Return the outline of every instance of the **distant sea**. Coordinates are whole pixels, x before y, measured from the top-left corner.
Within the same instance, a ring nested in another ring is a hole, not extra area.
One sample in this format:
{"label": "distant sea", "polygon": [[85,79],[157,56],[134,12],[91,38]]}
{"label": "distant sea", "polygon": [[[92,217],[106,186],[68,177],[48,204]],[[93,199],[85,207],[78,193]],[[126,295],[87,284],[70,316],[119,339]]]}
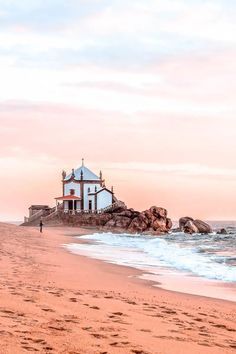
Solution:
{"label": "distant sea", "polygon": [[[108,233],[96,233],[79,237],[90,242],[88,243],[73,243],[66,246],[71,252],[88,256],[94,258],[103,260],[107,262],[125,266],[133,267],[157,276],[166,271],[170,274],[181,274],[193,277],[193,276],[218,283],[236,285],[236,221],[215,221],[210,223],[215,231],[225,227],[229,234],[223,235],[218,234],[214,231],[212,234],[204,235],[199,234],[187,235],[181,232],[156,237],[152,236]],[[156,277],[156,282],[160,281],[160,278]]]}
{"label": "distant sea", "polygon": [[12,224],[18,226],[24,222],[22,221],[4,221],[4,223]]}

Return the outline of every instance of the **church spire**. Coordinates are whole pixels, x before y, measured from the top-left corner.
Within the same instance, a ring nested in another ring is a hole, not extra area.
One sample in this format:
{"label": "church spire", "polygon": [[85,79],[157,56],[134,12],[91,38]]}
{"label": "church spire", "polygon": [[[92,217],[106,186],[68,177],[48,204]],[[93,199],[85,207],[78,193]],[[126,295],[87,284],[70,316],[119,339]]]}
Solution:
{"label": "church spire", "polygon": [[64,169],[62,172],[62,179],[64,180],[66,177],[66,171]]}
{"label": "church spire", "polygon": [[82,167],[84,167],[84,158],[82,158]]}

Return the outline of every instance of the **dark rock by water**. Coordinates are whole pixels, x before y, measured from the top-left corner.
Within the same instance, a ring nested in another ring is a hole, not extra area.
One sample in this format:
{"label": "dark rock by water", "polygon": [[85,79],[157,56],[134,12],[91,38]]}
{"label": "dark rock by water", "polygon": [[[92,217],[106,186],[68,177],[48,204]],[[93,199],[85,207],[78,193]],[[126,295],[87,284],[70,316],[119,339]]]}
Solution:
{"label": "dark rock by water", "polygon": [[220,229],[218,232],[217,230],[217,234],[226,235],[228,234],[227,230],[224,228]]}
{"label": "dark rock by water", "polygon": [[205,222],[201,220],[196,219],[196,220],[190,217],[183,217],[179,219],[179,226],[180,230],[186,233],[193,234],[191,233],[196,233],[207,234],[212,232],[212,229],[210,225]]}

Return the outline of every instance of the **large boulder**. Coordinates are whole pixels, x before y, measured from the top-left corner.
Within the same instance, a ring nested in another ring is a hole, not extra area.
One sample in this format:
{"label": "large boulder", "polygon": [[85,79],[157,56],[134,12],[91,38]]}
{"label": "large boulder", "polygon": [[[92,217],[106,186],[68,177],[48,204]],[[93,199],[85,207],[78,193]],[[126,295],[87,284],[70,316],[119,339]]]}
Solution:
{"label": "large boulder", "polygon": [[117,215],[121,216],[130,217],[128,218],[133,218],[139,216],[139,212],[136,211],[132,209],[128,209],[126,210],[125,210],[121,212],[117,213]]}
{"label": "large boulder", "polygon": [[135,217],[131,222],[131,223],[128,228],[128,231],[132,233],[138,232],[142,232],[146,230],[148,228],[149,222],[147,218],[141,213],[140,212],[139,216]]}
{"label": "large boulder", "polygon": [[149,210],[155,217],[160,218],[166,218],[167,216],[167,210],[163,208],[154,206],[152,206]]}
{"label": "large boulder", "polygon": [[227,235],[228,233],[226,229],[225,228],[221,228],[221,229],[217,231],[217,234],[223,235]]}
{"label": "large boulder", "polygon": [[166,218],[166,229],[169,230],[172,228],[173,224],[171,219],[170,218]]}
{"label": "large boulder", "polygon": [[179,219],[179,227],[181,231],[184,231],[184,228],[187,222],[190,221],[194,221],[194,219],[190,217],[186,216],[187,217],[183,217]]}
{"label": "large boulder", "polygon": [[116,215],[115,217],[110,220],[106,223],[106,227],[114,227],[127,229],[131,222],[131,220],[130,218],[126,216]]}
{"label": "large boulder", "polygon": [[128,231],[133,233],[134,232],[141,232],[157,234],[160,233],[165,233],[167,232],[171,229],[172,225],[171,219],[167,218],[167,210],[163,208],[152,206],[151,208],[142,212],[137,216],[133,219],[129,226]]}
{"label": "large boulder", "polygon": [[186,233],[192,234],[193,233],[198,233],[207,234],[212,232],[212,229],[210,225],[203,221],[198,219],[194,220],[193,218],[189,217],[183,217],[179,219],[179,226],[180,230]]}
{"label": "large boulder", "polygon": [[205,222],[201,220],[194,220],[194,225],[198,228],[198,232],[204,234],[212,233],[212,229],[210,225]]}
{"label": "large boulder", "polygon": [[194,221],[188,220],[184,226],[183,229],[184,232],[190,234],[197,233],[199,232],[197,227],[195,226]]}

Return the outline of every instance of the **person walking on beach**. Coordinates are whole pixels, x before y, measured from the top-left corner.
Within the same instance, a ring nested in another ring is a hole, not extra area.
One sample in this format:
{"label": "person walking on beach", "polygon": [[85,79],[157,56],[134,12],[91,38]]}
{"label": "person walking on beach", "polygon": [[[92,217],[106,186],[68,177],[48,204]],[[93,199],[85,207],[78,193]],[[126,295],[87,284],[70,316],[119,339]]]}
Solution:
{"label": "person walking on beach", "polygon": [[40,229],[40,233],[42,233],[43,229],[43,223],[41,219],[40,221],[40,225],[39,223]]}

